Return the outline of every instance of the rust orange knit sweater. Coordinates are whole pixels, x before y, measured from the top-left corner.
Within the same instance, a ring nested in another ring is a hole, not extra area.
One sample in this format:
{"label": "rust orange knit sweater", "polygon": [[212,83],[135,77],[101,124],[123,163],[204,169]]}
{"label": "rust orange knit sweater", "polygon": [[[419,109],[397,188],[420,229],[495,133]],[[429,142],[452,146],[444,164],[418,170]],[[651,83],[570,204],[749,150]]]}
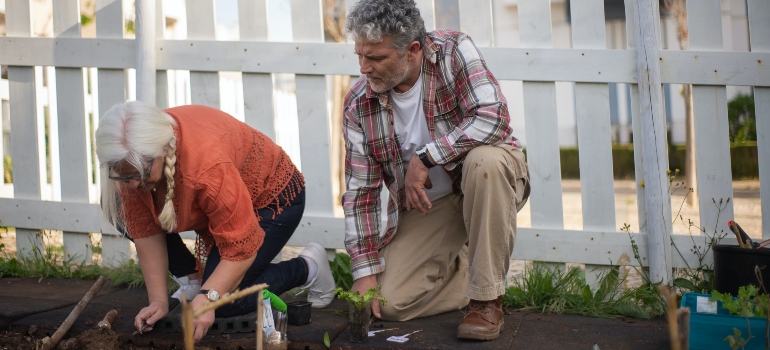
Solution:
{"label": "rust orange knit sweater", "polygon": [[[304,179],[283,149],[265,135],[222,111],[201,105],[189,105],[164,110],[176,120],[177,156],[173,202],[177,215],[177,232],[194,230],[198,235],[196,250],[199,264],[213,246],[217,246],[223,259],[239,261],[254,255],[264,240],[264,231],[259,227],[256,211],[273,203],[279,204],[279,196],[285,188],[290,188],[285,202],[292,201],[304,184]],[[154,202],[153,196],[160,201],[165,200],[166,188],[165,180],[161,180],[155,193],[143,189],[133,190],[126,186],[119,192],[124,208],[124,222],[131,239],[139,239],[164,232],[157,218],[162,208],[163,202]]]}

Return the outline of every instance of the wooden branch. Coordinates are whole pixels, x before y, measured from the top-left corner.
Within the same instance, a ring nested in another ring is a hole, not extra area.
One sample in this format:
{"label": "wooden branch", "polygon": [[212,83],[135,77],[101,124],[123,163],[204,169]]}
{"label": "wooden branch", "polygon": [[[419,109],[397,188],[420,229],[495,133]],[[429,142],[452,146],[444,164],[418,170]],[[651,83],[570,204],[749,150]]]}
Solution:
{"label": "wooden branch", "polygon": [[106,282],[106,277],[101,276],[78,303],[71,312],[62,324],[51,337],[47,337],[42,340],[42,350],[49,350],[54,348],[59,342],[66,332],[70,329],[72,325],[92,299],[93,299]]}
{"label": "wooden branch", "polygon": [[262,350],[263,346],[263,321],[264,317],[263,304],[263,290],[259,290],[257,297],[257,319],[255,324],[256,340],[256,350]]}
{"label": "wooden branch", "polygon": [[[260,292],[258,296],[258,318],[259,316],[259,306],[262,295],[261,291],[265,289],[269,286],[263,283],[232,293],[227,294],[220,299],[216,301],[203,306],[196,310],[192,310],[192,304],[187,302],[185,298],[181,298],[182,320],[185,350],[194,350],[194,319],[209,311],[214,310],[219,307],[233,302],[238,299],[257,292]],[[257,331],[257,349],[261,349],[261,333]],[[258,330],[261,330],[261,322],[256,325]]]}
{"label": "wooden branch", "polygon": [[187,303],[186,298],[180,298],[181,302],[182,314],[182,322],[184,338],[185,350],[194,350],[194,323],[193,325],[194,318],[191,304]]}
{"label": "wooden branch", "polygon": [[676,294],[664,285],[659,286],[659,291],[666,300],[667,308],[667,319],[670,336],[671,348],[673,350],[682,350],[680,342],[680,338],[678,326],[678,308],[676,302]]}
{"label": "wooden branch", "polygon": [[213,310],[222,306],[226,304],[232,303],[236,300],[267,288],[269,285],[262,283],[264,284],[255,285],[246,289],[227,294],[218,300],[209,304],[205,305],[198,309],[193,313],[195,319],[207,311]]}

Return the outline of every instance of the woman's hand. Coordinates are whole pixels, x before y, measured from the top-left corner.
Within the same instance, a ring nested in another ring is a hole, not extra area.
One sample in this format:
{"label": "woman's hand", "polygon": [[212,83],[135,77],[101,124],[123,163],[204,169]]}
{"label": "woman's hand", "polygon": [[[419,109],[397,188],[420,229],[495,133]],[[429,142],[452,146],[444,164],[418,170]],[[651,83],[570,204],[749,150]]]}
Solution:
{"label": "woman's hand", "polygon": [[[169,307],[168,303],[159,300],[155,300],[150,303],[150,305],[140,310],[135,319],[135,328],[141,332],[151,331],[155,323],[167,315],[169,311]],[[146,328],[141,328],[146,325]]]}
{"label": "woman's hand", "polygon": [[[200,341],[207,333],[209,329],[213,324],[215,320],[215,310],[209,310],[194,320],[194,338],[196,343]],[[195,297],[192,302],[192,310],[194,311],[207,304],[210,303],[206,295],[200,294]]]}

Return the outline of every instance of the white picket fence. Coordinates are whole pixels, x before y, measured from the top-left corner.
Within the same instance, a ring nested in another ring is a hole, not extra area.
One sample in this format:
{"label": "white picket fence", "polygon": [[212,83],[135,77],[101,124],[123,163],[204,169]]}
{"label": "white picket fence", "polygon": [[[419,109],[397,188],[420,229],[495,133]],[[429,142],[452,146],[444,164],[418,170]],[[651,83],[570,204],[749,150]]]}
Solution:
{"label": "white picket fence", "polygon": [[[612,167],[608,83],[632,84],[632,116],[637,178],[657,186],[655,195],[650,187],[637,186],[641,232],[635,235],[644,264],[648,265],[648,247],[667,268],[697,265],[695,257],[683,248],[684,259],[668,250],[668,236],[671,232],[670,196],[649,178],[667,170],[645,176],[656,164],[642,162],[657,155],[661,164],[668,159],[654,133],[641,132],[660,120],[660,83],[693,84],[701,225],[715,228],[717,211],[711,200],[732,197],[725,85],[754,86],[761,184],[770,181],[770,22],[770,1],[748,0],[751,52],[723,52],[720,0],[699,0],[688,7],[690,51],[637,52],[637,37],[643,38],[646,30],[659,36],[657,16],[649,28],[635,25],[642,17],[637,8],[657,9],[657,0],[626,0],[627,50],[606,50],[603,0],[571,1],[572,49],[553,49],[550,4],[548,0],[517,0],[521,48],[494,48],[493,0],[459,0],[460,28],[472,36],[498,80],[523,81],[526,141],[531,175],[531,228],[519,228],[513,255],[514,259],[586,264],[589,277],[601,272],[624,255],[634,257],[628,236],[616,228]],[[136,58],[139,45],[132,39],[124,39],[122,0],[97,0],[97,39],[80,38],[78,0],[54,0],[54,38],[30,37],[30,0],[6,0],[7,37],[0,37],[0,64],[9,65],[9,87],[0,84],[0,97],[10,99],[14,180],[12,198],[0,198],[0,225],[17,227],[18,251],[29,251],[37,229],[63,230],[66,253],[90,258],[87,232],[101,232],[104,263],[115,264],[127,257],[129,241],[115,237],[116,231],[101,218],[98,204],[92,204],[98,190],[91,178],[91,150],[83,67],[97,68],[93,83],[98,89],[98,111],[126,99],[126,69],[152,64]],[[307,204],[304,219],[289,245],[302,245],[315,240],[330,248],[343,248],[343,219],[335,216],[330,156],[331,129],[328,100],[327,74],[358,75],[358,63],[351,44],[323,43],[322,0],[291,0],[293,42],[267,42],[267,0],[239,0],[240,41],[216,41],[214,35],[214,0],[187,0],[187,40],[148,40],[157,71],[156,99],[159,106],[168,105],[166,70],[190,70],[191,102],[220,107],[218,71],[242,71],[245,122],[269,135],[275,135],[272,73],[295,73],[301,164],[307,183]],[[557,130],[555,86],[556,82],[575,82],[575,108],[577,117],[584,230],[565,230]],[[45,156],[42,140],[43,121],[36,115],[40,66],[55,67],[55,88],[58,129],[51,132],[59,148],[61,198],[41,198],[45,185]],[[429,31],[435,27],[433,0],[417,0]],[[770,190],[761,191],[762,218],[770,218]],[[733,217],[732,201],[722,210],[718,229],[727,230],[724,218]],[[679,247],[692,247],[691,236],[673,235],[672,239]],[[642,104],[638,85],[651,89]],[[161,7],[162,2],[144,1],[144,8]],[[656,62],[638,62],[637,57],[660,57]],[[764,224],[762,237],[770,239],[770,225]],[[658,208],[645,206],[645,202],[664,203]],[[162,34],[163,16],[155,16]],[[653,41],[639,47],[659,47]]]}

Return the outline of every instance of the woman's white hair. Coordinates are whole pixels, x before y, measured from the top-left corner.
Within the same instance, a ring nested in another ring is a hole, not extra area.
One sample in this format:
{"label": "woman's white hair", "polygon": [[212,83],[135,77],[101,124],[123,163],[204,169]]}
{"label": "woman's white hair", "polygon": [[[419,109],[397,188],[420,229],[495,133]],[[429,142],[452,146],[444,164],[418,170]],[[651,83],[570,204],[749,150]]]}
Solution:
{"label": "woman's white hair", "polygon": [[[168,232],[174,232],[177,222],[172,200],[174,195],[174,180],[176,157],[176,138],[174,132],[176,121],[169,115],[156,107],[140,101],[130,101],[113,106],[101,117],[95,134],[96,152],[99,160],[101,172],[101,202],[104,216],[117,227],[127,230],[124,220],[125,216],[119,201],[119,189],[127,184],[108,179],[110,167],[124,162],[139,170],[140,176],[144,177],[145,171],[157,157],[164,156],[165,161],[164,172],[168,187],[164,206],[158,218],[162,228]],[[130,236],[130,231],[124,233]]]}

